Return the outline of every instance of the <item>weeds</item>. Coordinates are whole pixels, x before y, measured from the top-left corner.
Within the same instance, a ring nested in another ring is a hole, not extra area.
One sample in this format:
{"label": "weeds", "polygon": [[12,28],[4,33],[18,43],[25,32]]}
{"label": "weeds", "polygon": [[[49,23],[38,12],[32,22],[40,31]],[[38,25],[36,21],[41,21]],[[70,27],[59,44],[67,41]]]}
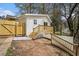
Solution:
{"label": "weeds", "polygon": [[8,49],[6,53],[6,56],[12,56],[13,55],[13,51],[11,47],[9,48]]}

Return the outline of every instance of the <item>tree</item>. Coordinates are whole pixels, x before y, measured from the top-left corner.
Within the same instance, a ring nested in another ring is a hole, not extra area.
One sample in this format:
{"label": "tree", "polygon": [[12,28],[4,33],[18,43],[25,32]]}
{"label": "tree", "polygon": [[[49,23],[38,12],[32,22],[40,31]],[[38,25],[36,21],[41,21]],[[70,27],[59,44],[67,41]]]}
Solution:
{"label": "tree", "polygon": [[64,16],[67,21],[70,32],[70,35],[73,35],[73,30],[74,32],[73,25],[72,15],[75,14],[75,11],[74,11],[76,8],[78,4],[74,3],[76,4],[60,4],[62,5],[61,9],[62,7],[64,12],[63,11],[62,16]]}
{"label": "tree", "polygon": [[54,4],[48,3],[44,4],[46,3],[20,3],[16,4],[18,3],[15,4],[17,8],[19,8],[21,13],[23,14],[26,13],[33,13],[46,14],[51,14],[51,12],[53,8],[52,9],[53,5]]}
{"label": "tree", "polygon": [[74,43],[79,44],[79,12],[78,10],[76,17],[76,19],[74,21],[74,36],[73,34],[74,39]]}
{"label": "tree", "polygon": [[16,5],[16,8],[17,6],[20,10],[21,14],[29,13],[33,13],[32,10],[35,9],[32,3],[19,3],[14,5]]}
{"label": "tree", "polygon": [[62,29],[60,29],[62,23],[61,18],[61,12],[59,6],[59,4],[54,4],[53,7],[51,19],[52,20],[52,24],[51,24],[54,28],[54,34],[56,31],[60,31],[61,34],[62,30],[61,32]]}
{"label": "tree", "polygon": [[41,5],[40,3],[39,13],[44,14],[48,13],[46,11],[46,6],[45,5],[47,4],[43,3]]}

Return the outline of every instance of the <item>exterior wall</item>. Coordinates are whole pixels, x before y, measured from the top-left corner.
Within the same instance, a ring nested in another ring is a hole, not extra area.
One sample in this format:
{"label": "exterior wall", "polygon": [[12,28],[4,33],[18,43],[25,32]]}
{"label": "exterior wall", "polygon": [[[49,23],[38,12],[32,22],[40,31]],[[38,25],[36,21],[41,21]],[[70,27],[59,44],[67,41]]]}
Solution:
{"label": "exterior wall", "polygon": [[[37,16],[30,16],[26,17],[26,30],[27,28],[26,33],[27,36],[30,35],[31,32],[33,32],[33,28],[37,27],[39,25],[44,25],[44,22],[47,22],[48,24],[48,26],[50,26],[50,22],[49,22],[47,17]],[[37,20],[37,24],[34,24],[34,20]]]}

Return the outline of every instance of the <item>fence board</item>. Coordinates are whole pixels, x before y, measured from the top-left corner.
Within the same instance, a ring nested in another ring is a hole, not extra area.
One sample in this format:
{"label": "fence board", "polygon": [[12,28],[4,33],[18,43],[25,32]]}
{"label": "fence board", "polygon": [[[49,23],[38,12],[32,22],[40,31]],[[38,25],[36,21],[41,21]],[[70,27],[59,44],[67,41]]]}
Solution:
{"label": "fence board", "polygon": [[22,36],[24,34],[23,31],[24,33],[23,28],[23,23],[18,23],[15,21],[2,20],[0,20],[0,36],[13,36],[11,35],[16,36],[20,36],[18,35]]}

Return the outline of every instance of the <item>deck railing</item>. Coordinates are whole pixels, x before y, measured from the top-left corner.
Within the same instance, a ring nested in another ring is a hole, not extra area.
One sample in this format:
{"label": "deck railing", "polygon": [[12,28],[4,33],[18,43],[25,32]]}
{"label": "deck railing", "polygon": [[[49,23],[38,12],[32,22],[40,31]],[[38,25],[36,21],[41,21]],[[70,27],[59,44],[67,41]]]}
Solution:
{"label": "deck railing", "polygon": [[58,46],[66,51],[72,55],[79,55],[77,49],[78,51],[78,45],[76,44],[71,43],[53,34],[52,35],[53,31],[53,28],[50,26],[46,26],[40,25],[33,29],[33,32],[37,32],[38,33],[37,37],[40,36],[41,32],[43,32],[42,35],[45,31],[45,33],[50,33],[48,34],[43,35],[43,37],[48,38],[51,40],[52,40],[52,44],[56,44],[54,45]]}
{"label": "deck railing", "polygon": [[68,52],[72,55],[77,55],[77,52],[79,52],[75,49],[78,49],[78,44],[71,43],[57,36],[53,34],[48,34],[43,36],[52,40],[52,44],[56,44],[54,45],[58,46]]}
{"label": "deck railing", "polygon": [[33,28],[33,32],[38,32],[38,33],[42,32],[49,33],[53,33],[53,27],[49,26],[39,25],[37,27]]}

